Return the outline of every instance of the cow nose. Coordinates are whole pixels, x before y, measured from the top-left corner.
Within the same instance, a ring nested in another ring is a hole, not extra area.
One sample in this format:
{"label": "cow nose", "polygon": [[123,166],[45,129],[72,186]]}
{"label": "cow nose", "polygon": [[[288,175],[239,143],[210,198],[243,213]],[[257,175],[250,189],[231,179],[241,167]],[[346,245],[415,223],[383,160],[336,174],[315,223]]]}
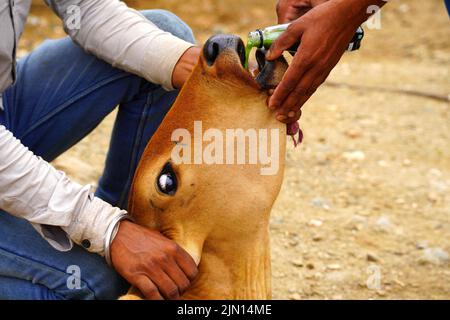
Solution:
{"label": "cow nose", "polygon": [[243,41],[239,37],[231,35],[216,35],[208,39],[204,46],[203,53],[206,61],[209,66],[213,65],[217,58],[225,49],[230,48],[235,51],[236,51],[240,59],[242,66],[245,62],[245,49]]}

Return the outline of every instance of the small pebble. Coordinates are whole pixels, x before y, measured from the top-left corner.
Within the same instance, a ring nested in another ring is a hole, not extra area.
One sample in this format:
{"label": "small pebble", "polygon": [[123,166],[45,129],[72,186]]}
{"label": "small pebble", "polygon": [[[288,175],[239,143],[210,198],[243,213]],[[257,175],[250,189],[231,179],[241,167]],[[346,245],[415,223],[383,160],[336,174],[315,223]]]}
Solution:
{"label": "small pebble", "polygon": [[323,223],[321,220],[315,219],[313,219],[309,221],[308,224],[310,226],[317,227],[321,227]]}
{"label": "small pebble", "polygon": [[360,151],[353,151],[349,152],[345,152],[342,154],[343,158],[349,161],[361,161],[365,160],[366,157],[364,152]]}
{"label": "small pebble", "polygon": [[296,240],[290,240],[288,244],[290,245],[288,246],[295,247],[300,243]]}
{"label": "small pebble", "polygon": [[387,295],[386,291],[382,290],[379,290],[376,292],[378,296],[383,297],[385,297]]}
{"label": "small pebble", "polygon": [[441,265],[450,262],[450,257],[448,253],[441,248],[436,247],[434,248],[427,248],[423,250],[423,252],[422,256],[419,260],[420,265],[421,264],[428,264]]}
{"label": "small pebble", "polygon": [[384,168],[389,167],[389,163],[388,162],[383,160],[380,160],[377,162],[378,166],[379,166]]}
{"label": "small pebble", "polygon": [[327,269],[332,270],[340,270],[341,268],[342,267],[338,264],[331,264],[327,266]]}
{"label": "small pebble", "polygon": [[417,249],[418,249],[422,250],[427,248],[428,246],[428,242],[426,241],[418,241],[415,245]]}
{"label": "small pebble", "polygon": [[302,298],[300,294],[299,293],[295,293],[288,296],[289,300],[301,300]]}
{"label": "small pebble", "polygon": [[367,261],[372,262],[378,262],[379,260],[379,259],[375,254],[371,253],[367,253]]}
{"label": "small pebble", "polygon": [[401,4],[398,8],[399,11],[403,13],[406,13],[410,11],[410,6],[407,4]]}
{"label": "small pebble", "polygon": [[311,202],[315,207],[319,207],[325,209],[323,210],[328,210],[330,209],[330,205],[329,205],[328,201],[321,198],[313,198]]}
{"label": "small pebble", "polygon": [[405,287],[405,284],[401,281],[397,279],[394,279],[394,282],[401,287]]}
{"label": "small pebble", "polygon": [[291,262],[293,266],[294,265],[296,267],[303,267],[304,265],[303,261],[299,259],[295,260],[294,260]]}
{"label": "small pebble", "polygon": [[348,136],[350,138],[354,139],[358,138],[362,136],[362,133],[360,131],[353,129],[351,129],[347,131],[346,130],[345,135]]}
{"label": "small pebble", "polygon": [[433,203],[435,203],[439,200],[439,196],[434,192],[429,192],[427,196],[429,201]]}
{"label": "small pebble", "polygon": [[323,238],[321,235],[314,235],[312,239],[313,241],[318,242],[324,239]]}
{"label": "small pebble", "polygon": [[392,228],[392,225],[389,218],[386,216],[382,216],[378,218],[376,222],[376,229],[379,231],[385,232],[389,232]]}

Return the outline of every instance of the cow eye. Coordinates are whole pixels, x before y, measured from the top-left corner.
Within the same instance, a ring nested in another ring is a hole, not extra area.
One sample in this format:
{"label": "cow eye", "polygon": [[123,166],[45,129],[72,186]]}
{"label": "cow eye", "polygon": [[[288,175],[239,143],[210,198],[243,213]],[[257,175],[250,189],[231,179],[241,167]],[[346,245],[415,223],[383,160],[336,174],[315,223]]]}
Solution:
{"label": "cow eye", "polygon": [[156,183],[158,188],[158,191],[163,194],[167,195],[172,196],[176,193],[177,189],[177,178],[173,170],[172,166],[169,162],[167,163],[166,163],[158,176]]}

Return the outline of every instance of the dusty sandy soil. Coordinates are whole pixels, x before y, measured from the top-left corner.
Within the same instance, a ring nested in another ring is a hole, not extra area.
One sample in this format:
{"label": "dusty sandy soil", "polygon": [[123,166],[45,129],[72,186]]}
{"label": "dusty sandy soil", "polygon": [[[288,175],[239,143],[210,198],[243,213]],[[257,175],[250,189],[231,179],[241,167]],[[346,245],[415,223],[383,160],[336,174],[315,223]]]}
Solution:
{"label": "dusty sandy soil", "polygon": [[[397,0],[389,3],[383,12],[381,30],[369,30],[361,52],[346,55],[329,78],[330,83],[321,88],[305,107],[301,125],[305,133],[305,141],[299,149],[289,146],[284,186],[273,211],[271,221],[274,299],[337,299],[450,298],[450,104],[444,101],[391,92],[387,89],[412,89],[447,96],[450,92],[450,36],[449,19],[440,0]],[[164,8],[174,11],[192,26],[200,42],[217,32],[235,33],[244,36],[250,29],[275,23],[274,1],[240,0],[209,1],[205,0],[166,0],[149,2],[153,8]],[[95,184],[101,173],[111,128],[114,120],[113,113],[86,139],[54,162],[58,167],[65,170],[78,182]],[[20,48],[22,54],[35,47],[41,38],[62,36],[63,32],[56,20],[45,8],[35,6]],[[331,86],[331,82],[383,87],[375,90]],[[143,1],[127,1],[136,8],[144,8]]]}

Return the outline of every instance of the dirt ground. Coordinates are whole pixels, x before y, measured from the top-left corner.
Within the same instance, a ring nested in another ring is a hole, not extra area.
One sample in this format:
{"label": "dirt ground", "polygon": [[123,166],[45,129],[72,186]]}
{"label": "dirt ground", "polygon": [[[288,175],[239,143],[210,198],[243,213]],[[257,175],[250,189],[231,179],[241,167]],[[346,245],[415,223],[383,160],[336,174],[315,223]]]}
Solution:
{"label": "dirt ground", "polygon": [[[445,97],[450,95],[450,22],[441,0],[393,0],[382,10],[380,30],[368,30],[362,49],[357,53],[346,54],[326,83],[305,106],[301,124],[305,134],[304,143],[296,149],[289,145],[284,186],[271,215],[273,273],[273,293],[275,299],[450,299],[450,104],[444,101],[391,91],[395,89],[421,91]],[[163,8],[173,11],[190,24],[199,41],[204,41],[214,33],[233,33],[243,36],[253,28],[275,24],[275,1],[243,0],[166,0],[162,1],[126,1],[136,8]],[[54,162],[78,182],[95,184],[101,172],[114,118],[113,113],[91,135]],[[46,37],[61,37],[63,32],[56,18],[43,6],[34,5],[19,52],[24,55]],[[353,84],[357,87],[336,86],[336,84]],[[378,88],[369,90],[366,86]]]}

